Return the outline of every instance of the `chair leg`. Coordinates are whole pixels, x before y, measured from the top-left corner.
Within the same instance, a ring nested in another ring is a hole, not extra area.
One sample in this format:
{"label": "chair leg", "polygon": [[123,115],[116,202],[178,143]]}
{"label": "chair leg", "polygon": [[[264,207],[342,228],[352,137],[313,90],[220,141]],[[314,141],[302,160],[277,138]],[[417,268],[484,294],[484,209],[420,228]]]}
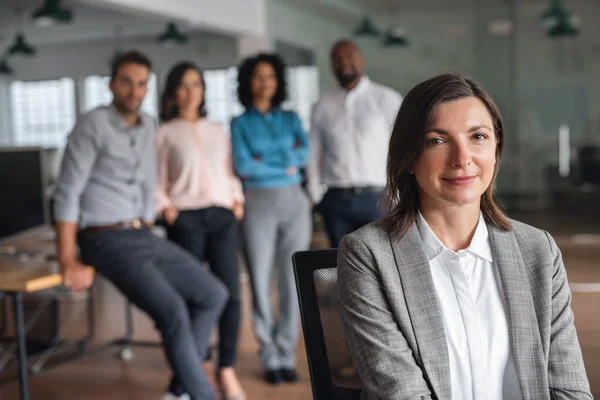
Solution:
{"label": "chair leg", "polygon": [[124,340],[120,351],[119,356],[122,361],[131,361],[135,356],[134,352],[132,351],[130,346],[133,336],[134,332],[133,323],[133,306],[131,302],[127,301],[125,308],[125,323],[126,331]]}

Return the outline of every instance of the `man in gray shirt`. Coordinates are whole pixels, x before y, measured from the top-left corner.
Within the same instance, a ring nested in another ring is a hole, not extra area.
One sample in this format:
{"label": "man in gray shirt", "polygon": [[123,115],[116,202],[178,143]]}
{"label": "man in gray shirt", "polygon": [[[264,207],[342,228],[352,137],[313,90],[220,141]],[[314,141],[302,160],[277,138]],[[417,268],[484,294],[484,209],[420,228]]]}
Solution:
{"label": "man in gray shirt", "polygon": [[[194,257],[175,245],[152,234],[150,230],[155,214],[155,160],[154,137],[157,123],[139,110],[146,93],[151,66],[148,57],[133,51],[116,58],[113,64],[110,87],[114,97],[111,105],[98,108],[80,117],[68,140],[54,198],[57,233],[58,256],[66,286],[76,291],[88,288],[92,284],[93,268],[116,285],[128,299],[150,315],[161,333],[166,354],[174,372],[169,391],[163,399],[213,400],[216,396],[201,367],[213,326],[219,317],[227,297],[227,292],[223,284],[198,263]],[[80,260],[77,256],[77,244],[80,250]]]}

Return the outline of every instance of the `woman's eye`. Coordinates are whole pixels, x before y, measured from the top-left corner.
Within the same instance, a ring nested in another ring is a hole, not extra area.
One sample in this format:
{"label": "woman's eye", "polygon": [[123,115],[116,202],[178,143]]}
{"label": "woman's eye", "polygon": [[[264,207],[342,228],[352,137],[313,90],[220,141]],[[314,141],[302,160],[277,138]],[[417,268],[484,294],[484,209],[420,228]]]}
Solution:
{"label": "woman's eye", "polygon": [[473,136],[474,139],[478,140],[482,140],[487,139],[487,135],[486,135],[482,133],[475,133]]}
{"label": "woman's eye", "polygon": [[429,139],[426,141],[426,145],[437,145],[443,143],[443,140],[440,138],[431,138],[433,139]]}

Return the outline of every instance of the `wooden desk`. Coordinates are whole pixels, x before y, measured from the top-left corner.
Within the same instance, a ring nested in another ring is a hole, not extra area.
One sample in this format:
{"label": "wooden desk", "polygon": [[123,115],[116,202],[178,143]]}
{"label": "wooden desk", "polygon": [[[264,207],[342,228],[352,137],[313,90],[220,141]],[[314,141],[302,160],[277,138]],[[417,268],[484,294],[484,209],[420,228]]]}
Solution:
{"label": "wooden desk", "polygon": [[[55,260],[55,237],[53,229],[49,226],[40,226],[0,240],[0,293],[3,292],[13,299],[13,303],[18,350],[18,362],[21,400],[30,400],[29,393],[28,378],[30,373],[27,356],[25,324],[23,306],[23,295],[29,293],[62,285],[62,278],[59,265]],[[133,326],[132,305],[127,300],[125,312],[126,331],[124,336],[86,350],[86,346],[93,338],[95,329],[91,291],[88,300],[88,336],[81,341],[81,351],[69,360],[74,360],[86,354],[90,354],[117,346],[121,347],[121,359],[126,361],[132,358],[132,353],[128,346],[141,346],[160,347],[161,343],[132,340],[133,336]]]}
{"label": "wooden desk", "polygon": [[18,348],[19,376],[21,400],[29,400],[28,374],[29,376],[25,334],[26,336],[23,306],[23,294],[59,286],[62,282],[62,277],[60,273],[58,263],[50,260],[55,252],[54,232],[50,226],[40,226],[0,240],[0,291],[5,293],[13,299],[15,325]]}
{"label": "wooden desk", "polygon": [[40,226],[0,240],[0,292],[17,292],[28,293],[58,286],[63,283],[58,262],[47,260],[55,254],[54,232],[50,226]]}

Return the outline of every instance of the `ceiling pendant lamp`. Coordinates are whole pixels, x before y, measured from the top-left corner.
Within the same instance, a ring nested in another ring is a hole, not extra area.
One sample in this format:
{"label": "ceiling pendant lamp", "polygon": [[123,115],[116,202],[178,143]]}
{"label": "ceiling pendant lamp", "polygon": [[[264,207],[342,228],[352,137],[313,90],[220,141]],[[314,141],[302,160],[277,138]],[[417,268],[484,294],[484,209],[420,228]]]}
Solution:
{"label": "ceiling pendant lamp", "polygon": [[29,56],[34,55],[36,51],[34,47],[27,43],[25,37],[22,33],[18,33],[13,44],[9,47],[8,52],[9,55],[25,55]]}
{"label": "ceiling pendant lamp", "polygon": [[548,8],[540,16],[540,20],[542,25],[546,30],[548,36],[553,38],[562,37],[570,37],[577,36],[579,32],[578,19],[572,15],[572,14],[564,5],[562,0],[550,0]]}
{"label": "ceiling pendant lamp", "polygon": [[547,35],[552,38],[569,37],[576,37],[579,33],[579,27],[574,24],[568,17],[562,17],[564,18],[559,18],[558,22],[552,27],[547,31]]}
{"label": "ceiling pendant lamp", "polygon": [[163,44],[167,46],[178,45],[184,44],[188,40],[187,36],[180,32],[175,23],[171,22],[168,23],[166,31],[162,34],[158,36],[158,41]]}
{"label": "ceiling pendant lamp", "polygon": [[384,37],[383,44],[386,47],[406,47],[410,44],[405,31],[402,27],[396,25],[390,27],[386,32]]}
{"label": "ceiling pendant lamp", "polygon": [[372,21],[369,16],[365,16],[360,22],[358,27],[354,32],[354,36],[359,37],[378,37],[380,34],[379,30]]}
{"label": "ceiling pendant lamp", "polygon": [[3,59],[1,60],[0,61],[0,75],[10,75],[14,74],[14,69],[10,66],[6,60],[7,59]]}
{"label": "ceiling pendant lamp", "polygon": [[72,21],[73,15],[71,10],[60,5],[60,0],[44,0],[44,3],[33,13],[32,18],[37,25],[42,26],[51,26],[57,23],[68,23]]}

